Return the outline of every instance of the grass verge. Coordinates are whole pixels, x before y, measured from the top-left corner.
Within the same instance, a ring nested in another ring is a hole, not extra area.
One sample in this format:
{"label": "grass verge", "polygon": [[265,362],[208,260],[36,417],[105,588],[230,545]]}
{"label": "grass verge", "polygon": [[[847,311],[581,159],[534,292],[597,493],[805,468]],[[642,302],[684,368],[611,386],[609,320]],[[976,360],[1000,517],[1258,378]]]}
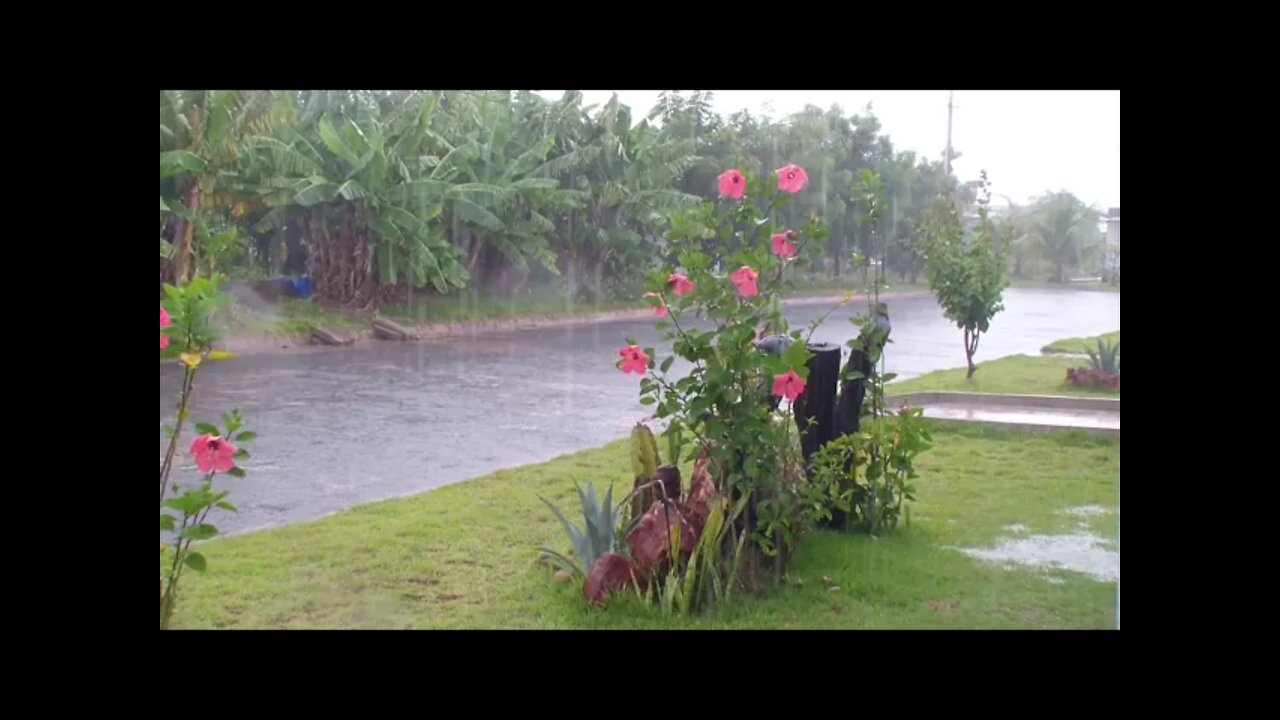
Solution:
{"label": "grass verge", "polygon": [[1101,335],[1079,338],[1072,338],[1057,340],[1041,348],[1041,352],[1052,354],[1084,354],[1086,349],[1097,350],[1098,341],[1102,340],[1105,344],[1120,344],[1120,330],[1112,332]]}
{"label": "grass verge", "polygon": [[764,598],[735,597],[702,617],[667,617],[629,596],[617,598],[606,611],[583,606],[579,587],[552,582],[549,571],[535,564],[536,545],[567,546],[561,527],[536,497],[542,494],[563,508],[575,507],[574,481],[614,482],[618,491],[630,485],[625,441],[494,474],[411,497],[364,505],[325,519],[202,543],[211,571],[185,575],[174,624],[186,628],[590,628],[594,629],[865,628],[1114,628],[1117,585],[1067,571],[993,566],[960,553],[955,547],[990,546],[1016,522],[1034,533],[1068,532],[1082,520],[1062,512],[1073,506],[1098,505],[1110,513],[1086,518],[1092,530],[1118,551],[1119,441],[1076,433],[1033,435],[979,426],[943,426],[936,429],[934,448],[919,458],[918,503],[912,504],[910,525],[880,539],[818,531],[806,536],[785,585]]}
{"label": "grass verge", "polygon": [[355,329],[368,323],[355,314],[327,308],[308,299],[281,299],[269,312],[252,309],[239,304],[233,304],[228,322],[227,332],[234,334],[277,336],[308,334],[313,324],[334,331]]}
{"label": "grass verge", "polygon": [[[572,301],[557,289],[541,288],[510,297],[488,296],[471,289],[447,296],[413,296],[408,301],[380,308],[380,313],[390,319],[411,325],[498,320],[535,316],[557,317],[643,309],[643,305],[634,298],[613,298],[596,301]],[[337,332],[367,326],[373,313],[331,309],[311,300],[288,299],[282,301],[269,313],[236,305],[228,331],[236,334],[278,336],[306,334],[313,323]],[[800,278],[787,298],[803,298],[840,295],[847,292],[859,292],[864,286],[860,274],[855,273],[844,280]],[[929,290],[926,283],[891,283],[888,292],[912,292]],[[1014,283],[1013,287],[1064,287],[1031,283]],[[1072,286],[1071,289],[1093,289]]]}
{"label": "grass verge", "polygon": [[891,395],[925,391],[954,391],[995,393],[1115,397],[1119,394],[1110,390],[1076,387],[1066,382],[1066,368],[1080,365],[1081,361],[1067,357],[1017,355],[980,363],[973,379],[966,379],[964,368],[935,371],[916,378],[891,383],[886,386],[886,393]]}

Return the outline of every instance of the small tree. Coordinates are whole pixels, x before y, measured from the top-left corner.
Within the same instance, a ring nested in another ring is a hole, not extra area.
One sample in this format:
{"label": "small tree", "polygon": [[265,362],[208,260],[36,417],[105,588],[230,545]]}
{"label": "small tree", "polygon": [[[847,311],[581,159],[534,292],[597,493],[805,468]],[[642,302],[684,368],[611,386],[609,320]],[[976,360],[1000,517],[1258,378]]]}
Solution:
{"label": "small tree", "polygon": [[962,329],[967,366],[967,378],[971,378],[977,369],[973,361],[981,335],[988,331],[992,318],[1003,309],[1002,290],[1008,286],[1006,257],[1011,228],[998,232],[989,216],[990,191],[984,170],[979,181],[980,195],[978,202],[979,221],[973,232],[967,232],[962,224],[958,203],[954,197],[941,197],[926,211],[919,225],[921,247],[928,282],[944,312],[945,317]]}

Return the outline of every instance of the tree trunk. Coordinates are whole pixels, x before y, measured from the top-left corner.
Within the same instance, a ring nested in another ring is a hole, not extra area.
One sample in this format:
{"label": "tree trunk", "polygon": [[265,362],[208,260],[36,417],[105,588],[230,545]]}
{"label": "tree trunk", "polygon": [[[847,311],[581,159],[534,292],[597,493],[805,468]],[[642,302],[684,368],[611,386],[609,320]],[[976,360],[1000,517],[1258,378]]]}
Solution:
{"label": "tree trunk", "polygon": [[171,258],[172,277],[174,284],[180,284],[188,280],[192,269],[192,259],[194,247],[194,218],[198,216],[202,198],[202,191],[200,179],[196,178],[195,182],[185,191],[184,202],[189,217],[182,220]]}
{"label": "tree trunk", "polygon": [[482,267],[482,261],[483,251],[485,247],[483,236],[476,234],[472,234],[471,245],[467,267],[474,281],[479,285],[482,279],[477,274],[478,269]]}
{"label": "tree trunk", "polygon": [[579,282],[578,278],[579,270],[579,262],[571,251],[566,254],[566,270],[565,274],[567,286],[567,294],[570,300],[577,300],[579,289]]}
{"label": "tree trunk", "polygon": [[966,380],[970,380],[976,371],[976,367],[973,361],[973,356],[976,351],[978,339],[978,332],[971,332],[967,327],[964,331],[964,345],[966,357],[967,369]]}
{"label": "tree trunk", "polygon": [[604,298],[603,281],[604,267],[606,259],[602,257],[594,264],[592,283],[593,281],[593,291],[596,301],[600,303]]}

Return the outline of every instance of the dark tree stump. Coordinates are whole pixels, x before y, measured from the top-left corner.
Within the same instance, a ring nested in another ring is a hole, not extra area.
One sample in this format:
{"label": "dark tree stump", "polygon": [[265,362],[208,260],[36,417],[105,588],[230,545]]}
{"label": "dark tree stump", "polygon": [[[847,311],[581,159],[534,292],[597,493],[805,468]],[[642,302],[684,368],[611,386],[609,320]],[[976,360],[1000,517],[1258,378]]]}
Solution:
{"label": "dark tree stump", "polygon": [[796,400],[794,408],[795,420],[800,433],[802,453],[807,467],[813,454],[834,436],[836,415],[836,390],[839,376],[841,353],[841,346],[830,343],[810,343],[805,348],[812,354],[807,364],[808,374],[804,391]]}
{"label": "dark tree stump", "polygon": [[[866,381],[873,369],[868,355],[862,347],[854,347],[841,375],[846,378],[840,385],[839,399],[836,406],[833,439],[857,432],[860,426],[860,416],[866,390]],[[850,372],[863,373],[861,378],[847,378]]]}

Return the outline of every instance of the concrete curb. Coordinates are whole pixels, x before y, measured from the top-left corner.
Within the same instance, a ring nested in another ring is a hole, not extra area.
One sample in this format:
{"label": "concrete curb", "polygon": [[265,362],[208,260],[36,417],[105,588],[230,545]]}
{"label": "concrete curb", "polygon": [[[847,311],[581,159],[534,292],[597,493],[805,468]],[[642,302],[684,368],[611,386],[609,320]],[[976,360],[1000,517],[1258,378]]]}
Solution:
{"label": "concrete curb", "polygon": [[926,404],[959,404],[992,407],[1017,407],[1041,409],[1082,410],[1112,412],[1120,413],[1120,398],[1071,396],[1006,394],[998,393],[980,393],[961,391],[923,391],[896,395],[887,395],[885,401],[899,407],[908,404],[919,406]]}

